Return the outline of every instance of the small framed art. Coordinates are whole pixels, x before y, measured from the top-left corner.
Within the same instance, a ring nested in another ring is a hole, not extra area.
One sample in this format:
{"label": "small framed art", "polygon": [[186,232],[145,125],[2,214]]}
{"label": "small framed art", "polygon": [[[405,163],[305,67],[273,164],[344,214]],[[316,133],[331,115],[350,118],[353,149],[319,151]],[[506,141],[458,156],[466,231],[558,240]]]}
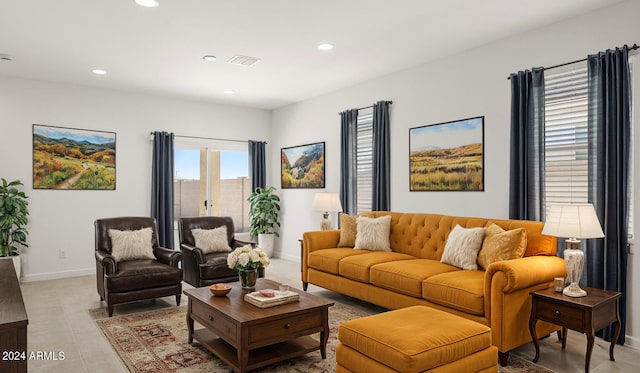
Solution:
{"label": "small framed art", "polygon": [[324,161],[325,155],[325,143],[323,142],[309,144],[291,147],[281,149],[281,188],[325,188],[325,165]]}

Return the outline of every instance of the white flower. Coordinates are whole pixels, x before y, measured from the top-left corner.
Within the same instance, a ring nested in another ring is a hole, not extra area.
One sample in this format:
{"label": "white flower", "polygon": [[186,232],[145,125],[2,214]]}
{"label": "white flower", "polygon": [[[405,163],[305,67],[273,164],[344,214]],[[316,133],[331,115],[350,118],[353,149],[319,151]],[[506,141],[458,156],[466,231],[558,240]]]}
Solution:
{"label": "white flower", "polygon": [[259,261],[261,262],[262,266],[266,267],[267,266],[271,263],[270,262],[269,258],[265,255],[266,256],[260,257]]}
{"label": "white flower", "polygon": [[253,250],[252,250],[248,253],[249,257],[252,262],[256,262],[260,261],[260,251],[255,249]]}
{"label": "white flower", "polygon": [[246,267],[249,262],[249,256],[247,253],[243,252],[238,256],[238,262],[241,266]]}
{"label": "white flower", "polygon": [[236,266],[238,259],[237,253],[234,251],[228,255],[227,260],[228,267],[232,269]]}

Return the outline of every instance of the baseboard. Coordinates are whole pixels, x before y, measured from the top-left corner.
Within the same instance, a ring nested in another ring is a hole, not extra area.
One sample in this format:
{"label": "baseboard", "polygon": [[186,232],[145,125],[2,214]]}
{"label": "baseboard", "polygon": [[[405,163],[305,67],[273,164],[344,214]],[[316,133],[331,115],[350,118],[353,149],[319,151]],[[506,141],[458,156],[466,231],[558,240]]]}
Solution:
{"label": "baseboard", "polygon": [[50,280],[90,275],[95,275],[95,268],[90,268],[88,269],[82,269],[65,271],[53,272],[34,274],[23,274],[21,282],[30,282]]}
{"label": "baseboard", "polygon": [[279,258],[297,263],[300,263],[300,256],[298,255],[292,255],[288,254],[280,253]]}
{"label": "baseboard", "polygon": [[640,350],[640,338],[634,337],[627,335],[625,337],[625,346],[631,348]]}

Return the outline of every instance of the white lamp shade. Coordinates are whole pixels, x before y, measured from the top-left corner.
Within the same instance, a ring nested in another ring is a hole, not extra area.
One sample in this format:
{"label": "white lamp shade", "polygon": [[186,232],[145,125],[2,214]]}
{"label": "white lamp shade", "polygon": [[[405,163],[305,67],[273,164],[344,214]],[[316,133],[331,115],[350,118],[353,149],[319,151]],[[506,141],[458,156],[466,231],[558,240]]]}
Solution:
{"label": "white lamp shade", "polygon": [[573,238],[603,238],[604,234],[594,208],[592,204],[570,204],[568,205],[554,205],[550,207],[542,232],[542,234],[558,237]]}
{"label": "white lamp shade", "polygon": [[323,193],[316,193],[314,197],[312,208],[313,211],[328,212],[342,212],[342,207],[337,193],[321,192]]}

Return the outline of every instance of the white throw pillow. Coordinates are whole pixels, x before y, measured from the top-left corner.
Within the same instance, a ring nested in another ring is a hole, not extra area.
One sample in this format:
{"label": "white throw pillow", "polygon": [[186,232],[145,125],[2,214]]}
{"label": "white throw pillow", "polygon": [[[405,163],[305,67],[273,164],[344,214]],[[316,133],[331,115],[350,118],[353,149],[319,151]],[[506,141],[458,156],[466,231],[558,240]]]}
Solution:
{"label": "white throw pillow", "polygon": [[389,237],[390,233],[391,215],[388,215],[378,218],[358,217],[356,220],[357,232],[354,249],[362,249],[376,251],[384,251],[389,252],[391,251]]}
{"label": "white throw pillow", "polygon": [[467,270],[478,270],[477,257],[482,245],[486,230],[485,228],[462,228],[457,224],[450,233],[447,239],[441,261],[443,263],[449,264]]}
{"label": "white throw pillow", "polygon": [[194,237],[196,247],[200,248],[205,254],[216,252],[231,252],[232,250],[228,243],[227,230],[227,226],[224,225],[213,229],[193,229],[192,233]]}
{"label": "white throw pillow", "polygon": [[143,228],[143,229],[132,231],[124,231],[112,229],[108,230],[112,245],[112,255],[117,262],[138,259],[156,259],[153,254],[152,239],[153,230],[150,228]]}

